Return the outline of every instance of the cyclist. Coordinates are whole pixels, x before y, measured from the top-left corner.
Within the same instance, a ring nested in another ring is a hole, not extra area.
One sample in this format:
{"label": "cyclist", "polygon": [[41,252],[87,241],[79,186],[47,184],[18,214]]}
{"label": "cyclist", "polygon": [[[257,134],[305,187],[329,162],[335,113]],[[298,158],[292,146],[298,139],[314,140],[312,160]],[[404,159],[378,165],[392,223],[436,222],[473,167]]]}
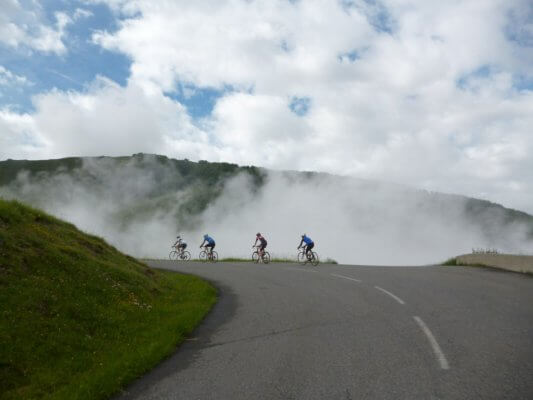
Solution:
{"label": "cyclist", "polygon": [[256,239],[253,246],[251,247],[255,247],[258,241],[260,242],[260,246],[258,248],[259,257],[262,258],[264,254],[264,251],[267,246],[267,240],[260,234],[262,233],[257,233],[256,235]]}
{"label": "cyclist", "polygon": [[187,244],[178,234],[177,239],[173,246],[174,247],[176,248],[178,252],[182,252],[186,249],[187,245]]}
{"label": "cyclist", "polygon": [[212,238],[207,234],[206,233],[203,237],[203,241],[201,245],[200,244],[200,248],[206,243],[205,247],[207,248],[205,249],[209,249],[209,251],[211,254],[216,244],[214,239]]}
{"label": "cyclist", "polygon": [[305,243],[304,247],[307,258],[311,257],[310,256],[309,252],[313,249],[314,245],[314,244],[313,240],[304,233],[301,237],[301,241],[297,249],[299,249],[301,248],[303,243]]}

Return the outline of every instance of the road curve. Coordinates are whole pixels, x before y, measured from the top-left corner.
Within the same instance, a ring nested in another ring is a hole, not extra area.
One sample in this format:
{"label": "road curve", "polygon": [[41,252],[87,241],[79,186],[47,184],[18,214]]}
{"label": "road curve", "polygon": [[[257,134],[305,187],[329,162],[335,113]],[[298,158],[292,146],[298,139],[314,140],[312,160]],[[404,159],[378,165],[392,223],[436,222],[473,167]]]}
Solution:
{"label": "road curve", "polygon": [[203,323],[175,354],[127,388],[118,398],[126,399],[533,399],[533,277],[478,268],[448,267],[375,267],[322,265],[317,268],[286,264],[219,263],[215,264],[161,262],[149,262],[152,267],[169,269],[197,275],[212,281],[220,290],[219,302]]}

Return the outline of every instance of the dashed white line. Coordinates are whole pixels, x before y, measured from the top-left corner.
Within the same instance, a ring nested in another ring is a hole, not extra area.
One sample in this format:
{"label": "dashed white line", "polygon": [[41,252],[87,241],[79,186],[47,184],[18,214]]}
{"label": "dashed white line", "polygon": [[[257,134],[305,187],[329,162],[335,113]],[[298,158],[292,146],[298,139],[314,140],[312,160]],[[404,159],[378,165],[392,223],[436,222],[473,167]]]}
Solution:
{"label": "dashed white line", "polygon": [[357,282],[361,282],[361,280],[345,276],[336,274],[331,274],[329,275],[334,276],[336,277],[345,279]]}
{"label": "dashed white line", "polygon": [[394,299],[400,304],[404,305],[405,303],[404,301],[397,296],[390,292],[378,286],[375,286],[375,288],[385,293]]}
{"label": "dashed white line", "polygon": [[449,369],[449,365],[447,360],[438,343],[432,333],[420,317],[414,315],[414,319],[427,337],[432,347],[438,362],[441,368],[445,370]]}

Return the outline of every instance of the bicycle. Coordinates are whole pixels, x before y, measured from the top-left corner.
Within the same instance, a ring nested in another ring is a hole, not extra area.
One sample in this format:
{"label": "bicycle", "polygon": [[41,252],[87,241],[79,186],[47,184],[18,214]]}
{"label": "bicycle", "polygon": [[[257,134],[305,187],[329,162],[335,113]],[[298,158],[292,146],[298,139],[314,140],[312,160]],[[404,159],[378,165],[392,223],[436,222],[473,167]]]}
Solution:
{"label": "bicycle", "polygon": [[208,249],[207,251],[205,246],[202,246],[205,248],[199,254],[199,259],[203,261],[210,261],[216,263],[218,260],[218,253],[215,251],[213,250],[209,251]]}
{"label": "bicycle", "polygon": [[176,250],[172,250],[169,254],[169,259],[175,261],[179,260],[186,261],[190,260],[191,259],[191,255],[189,251],[185,250],[181,250],[176,246],[170,246]]}
{"label": "bicycle", "polygon": [[256,263],[260,263],[258,262],[261,261],[265,264],[267,264],[270,262],[271,258],[269,252],[268,253],[265,249],[263,252],[263,254],[261,258],[259,255],[259,247],[261,246],[252,246],[256,248],[256,249],[252,254],[252,261]]}
{"label": "bicycle", "polygon": [[306,252],[304,248],[302,248],[302,249],[298,254],[297,258],[299,263],[302,265],[304,265],[308,263],[313,264],[311,265],[316,266],[320,263],[319,258],[317,253],[312,251]]}

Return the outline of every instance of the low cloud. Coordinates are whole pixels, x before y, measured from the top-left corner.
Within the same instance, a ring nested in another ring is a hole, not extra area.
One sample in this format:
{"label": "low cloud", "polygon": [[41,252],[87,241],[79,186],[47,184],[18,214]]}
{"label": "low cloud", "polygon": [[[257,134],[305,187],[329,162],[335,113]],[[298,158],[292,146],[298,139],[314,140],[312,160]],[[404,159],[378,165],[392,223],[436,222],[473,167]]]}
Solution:
{"label": "low cloud", "polygon": [[76,224],[81,229],[101,236],[125,252],[140,257],[166,257],[175,236],[182,233],[190,245],[191,252],[195,254],[205,232],[215,237],[220,256],[250,257],[255,233],[259,231],[267,237],[270,251],[274,256],[294,257],[301,234],[306,233],[315,240],[317,252],[324,258],[330,257],[344,263],[408,265],[437,262],[458,254],[470,252],[472,248],[496,248],[501,251],[533,253],[533,243],[528,236],[532,227],[521,223],[510,224],[503,209],[470,202],[467,198],[413,190],[403,186],[344,178],[323,174],[315,175],[266,171],[264,186],[258,187],[248,174],[240,174],[224,182],[219,196],[200,214],[190,214],[182,206],[193,199],[195,204],[201,200],[202,184],[192,182],[177,173],[176,168],[145,155],[143,160],[86,159],[81,167],[69,172],[60,170],[36,175],[22,174],[11,185],[0,188],[0,195],[22,199]]}

